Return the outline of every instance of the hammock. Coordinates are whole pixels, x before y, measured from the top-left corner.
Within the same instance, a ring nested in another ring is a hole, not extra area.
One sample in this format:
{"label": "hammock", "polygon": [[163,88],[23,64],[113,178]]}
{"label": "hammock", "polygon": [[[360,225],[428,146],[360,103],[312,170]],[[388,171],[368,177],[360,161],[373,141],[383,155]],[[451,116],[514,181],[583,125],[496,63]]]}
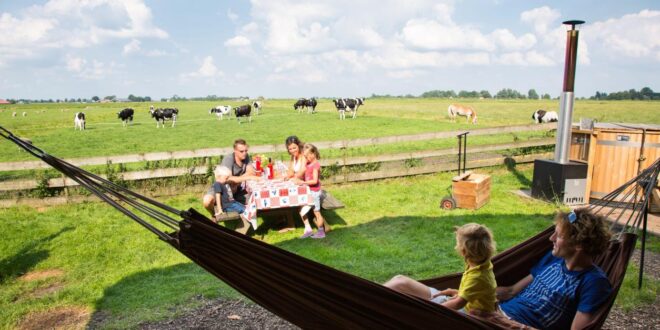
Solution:
{"label": "hammock", "polygon": [[[497,325],[463,314],[428,301],[393,291],[381,285],[332,268],[230,230],[216,224],[192,208],[186,211],[178,210],[140,195],[50,155],[0,127],[0,134],[69,177],[168,243],[209,272],[264,308],[302,328],[389,328],[393,329],[418,328],[501,329]],[[555,228],[550,227],[532,238],[499,254],[492,259],[498,285],[511,285],[528,274],[531,266],[552,248],[548,239]],[[622,232],[601,255],[596,258],[596,263],[606,272],[613,287],[612,297],[597,311],[597,318],[589,325],[589,329],[597,329],[603,324],[624,278],[626,267],[635,245],[637,234]],[[437,288],[458,287],[461,273],[421,281]],[[656,161],[653,172],[648,169],[643,172],[645,179],[652,173],[657,178],[660,161]],[[646,211],[647,195],[638,211],[631,214],[637,216]],[[153,224],[137,215],[136,211],[157,222]],[[158,228],[174,230],[170,234]],[[129,210],[123,203],[134,210]]]}

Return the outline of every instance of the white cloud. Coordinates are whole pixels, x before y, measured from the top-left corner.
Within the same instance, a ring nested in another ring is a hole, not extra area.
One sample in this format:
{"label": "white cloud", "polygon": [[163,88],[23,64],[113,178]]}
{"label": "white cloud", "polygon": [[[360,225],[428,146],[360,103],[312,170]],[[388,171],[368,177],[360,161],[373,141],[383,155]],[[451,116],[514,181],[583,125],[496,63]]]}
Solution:
{"label": "white cloud", "polygon": [[97,80],[105,78],[112,73],[114,64],[107,65],[104,63],[95,59],[91,60],[91,62],[83,58],[69,55],[66,58],[66,70],[75,74],[77,77],[89,80]]}
{"label": "white cloud", "polygon": [[124,45],[123,50],[123,54],[126,55],[139,52],[141,50],[140,45],[140,41],[136,39],[132,39],[128,44]]}
{"label": "white cloud", "polygon": [[527,33],[518,38],[512,33],[506,29],[497,29],[490,34],[490,37],[499,48],[505,50],[525,50],[533,48],[536,44],[536,38],[533,34]]}
{"label": "white cloud", "polygon": [[227,47],[245,47],[250,46],[251,43],[249,39],[244,36],[239,35],[225,41],[224,45]]}
{"label": "white cloud", "polygon": [[151,12],[142,0],[97,0],[91,1],[51,0],[42,5],[33,5],[15,15],[4,13],[0,15],[0,48],[0,60],[11,60],[21,57],[37,55],[42,53],[44,49],[84,48],[103,44],[111,40],[122,39],[157,38],[161,39],[168,38],[167,32],[155,26]]}
{"label": "white cloud", "polygon": [[402,31],[402,39],[409,45],[417,48],[438,50],[443,49],[449,49],[456,50],[460,49],[471,50],[486,50],[491,51],[495,49],[494,44],[479,31],[474,28],[442,23],[434,20],[424,19],[414,19],[407,22]]}
{"label": "white cloud", "polygon": [[224,75],[224,73],[218,69],[216,65],[214,64],[214,60],[212,56],[206,56],[203,60],[198,70],[193,72],[181,75],[181,79],[194,78],[213,78],[220,77]]}
{"label": "white cloud", "polygon": [[68,71],[75,72],[81,72],[83,68],[83,67],[86,63],[86,60],[82,58],[78,57],[70,57],[66,59],[66,67]]}
{"label": "white cloud", "polygon": [[227,12],[227,17],[228,17],[230,21],[235,22],[239,19],[239,16],[230,9],[228,9]]}
{"label": "white cloud", "polygon": [[529,51],[527,52],[514,52],[504,53],[496,57],[493,62],[498,64],[512,66],[551,66],[557,64],[551,58],[536,51]]}
{"label": "white cloud", "polygon": [[551,8],[547,6],[536,8],[521,13],[520,17],[521,21],[532,25],[534,29],[537,34],[543,34],[547,33],[551,25],[556,25],[555,22],[562,15],[559,11]]}
{"label": "white cloud", "polygon": [[585,26],[581,35],[593,46],[613,57],[622,56],[639,59],[640,58],[646,58],[657,61],[657,55],[660,50],[660,18],[660,11],[648,10],[643,10],[637,13],[625,15],[620,18],[615,18]]}

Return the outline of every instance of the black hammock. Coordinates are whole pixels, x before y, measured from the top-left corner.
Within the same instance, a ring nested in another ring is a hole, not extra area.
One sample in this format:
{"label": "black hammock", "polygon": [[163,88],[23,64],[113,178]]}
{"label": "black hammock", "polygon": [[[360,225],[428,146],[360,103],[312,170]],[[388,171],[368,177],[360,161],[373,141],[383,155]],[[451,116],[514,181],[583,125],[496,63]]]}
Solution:
{"label": "black hammock", "polygon": [[[339,328],[420,328],[501,329],[498,325],[460,313],[428,301],[393,291],[379,284],[332,268],[217,225],[192,208],[186,211],[178,210],[138,194],[50,155],[17,137],[0,126],[0,134],[72,179],[167,242],[196,263],[250,299],[277,315],[302,328],[334,329]],[[549,238],[555,228],[550,227],[537,235],[493,257],[494,271],[499,285],[512,285],[527,274],[535,262],[551,249]],[[592,329],[600,328],[605,320],[623,280],[628,262],[635,245],[637,234],[622,231],[604,252],[596,258],[596,263],[607,273],[614,290],[608,301],[597,311],[595,320],[588,327]],[[635,192],[634,209],[629,220],[639,225],[648,205],[649,189],[644,189],[643,193]],[[660,161],[656,161],[652,166],[624,186],[633,186],[637,192],[639,182],[656,183]],[[426,284],[437,288],[458,287],[461,273],[421,281]],[[139,211],[143,215],[160,223],[152,224],[135,213]],[[158,228],[163,226],[173,231],[168,233]],[[629,190],[623,189],[617,196]]]}

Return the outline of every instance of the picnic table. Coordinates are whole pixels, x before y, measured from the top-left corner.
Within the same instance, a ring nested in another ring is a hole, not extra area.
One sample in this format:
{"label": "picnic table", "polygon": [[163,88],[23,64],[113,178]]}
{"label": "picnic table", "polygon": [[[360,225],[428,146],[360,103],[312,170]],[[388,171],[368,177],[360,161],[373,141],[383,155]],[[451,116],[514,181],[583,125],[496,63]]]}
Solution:
{"label": "picnic table", "polygon": [[247,201],[246,210],[244,214],[254,229],[258,228],[256,220],[258,211],[270,210],[288,208],[296,208],[304,206],[313,206],[313,199],[310,188],[306,185],[298,185],[291,181],[276,179],[277,180],[254,181],[248,181],[246,186],[249,196]]}
{"label": "picnic table", "polygon": [[[261,214],[268,213],[269,215],[282,216],[286,221],[286,226],[279,232],[282,232],[294,229],[295,224],[294,219],[294,213],[299,213],[291,210],[305,206],[309,206],[308,211],[313,209],[313,199],[311,191],[307,185],[298,185],[291,181],[287,181],[279,179],[264,181],[250,181],[246,182],[246,187],[248,195],[246,210],[243,214],[247,221],[241,221],[235,230],[243,234],[247,233],[250,226],[257,229],[257,213]],[[328,193],[324,191],[322,195],[322,209],[328,210],[332,210],[345,207],[345,205]],[[241,220],[237,212],[230,212],[218,219],[218,221],[237,220]]]}

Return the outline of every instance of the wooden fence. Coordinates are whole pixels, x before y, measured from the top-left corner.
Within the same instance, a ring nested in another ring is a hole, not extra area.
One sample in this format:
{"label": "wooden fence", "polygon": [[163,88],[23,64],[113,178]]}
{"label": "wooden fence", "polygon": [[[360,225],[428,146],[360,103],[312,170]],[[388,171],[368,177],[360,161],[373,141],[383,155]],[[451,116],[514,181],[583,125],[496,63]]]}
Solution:
{"label": "wooden fence", "polygon": [[[387,163],[392,165],[374,171],[359,173],[348,173],[344,171],[323,180],[330,183],[370,180],[411,175],[424,174],[452,170],[457,167],[456,163],[438,158],[457,154],[457,147],[447,149],[371,156],[347,157],[321,160],[321,166],[346,166],[375,163]],[[201,157],[216,157],[230,153],[232,148],[216,148],[187,151],[164,152],[90,158],[82,159],[68,159],[67,161],[77,166],[105,164],[109,161],[116,164],[144,161],[169,160],[177,160]],[[340,141],[317,142],[313,143],[322,149],[343,148],[404,142],[419,141],[453,137],[465,131],[431,133]],[[189,168],[171,168],[115,173],[126,181],[176,177],[186,175],[202,175],[207,173],[208,166],[198,166]],[[549,138],[520,142],[474,146],[468,149],[470,155],[482,154],[510,149],[545,146],[554,144],[556,140]],[[556,123],[549,124],[487,128],[470,131],[470,136],[555,129]],[[39,181],[31,180],[16,180],[0,182],[0,191],[28,190],[38,188]],[[50,168],[47,164],[40,161],[0,163],[0,171]],[[469,159],[467,167],[473,168],[498,165],[503,163],[504,157],[494,153],[492,157],[481,159]],[[48,179],[48,188],[59,188],[77,186],[77,182],[65,177]],[[283,145],[250,146],[250,153],[283,152]],[[542,153],[540,154],[517,156],[512,159],[519,163],[530,162],[537,158],[551,158],[551,154]]]}

